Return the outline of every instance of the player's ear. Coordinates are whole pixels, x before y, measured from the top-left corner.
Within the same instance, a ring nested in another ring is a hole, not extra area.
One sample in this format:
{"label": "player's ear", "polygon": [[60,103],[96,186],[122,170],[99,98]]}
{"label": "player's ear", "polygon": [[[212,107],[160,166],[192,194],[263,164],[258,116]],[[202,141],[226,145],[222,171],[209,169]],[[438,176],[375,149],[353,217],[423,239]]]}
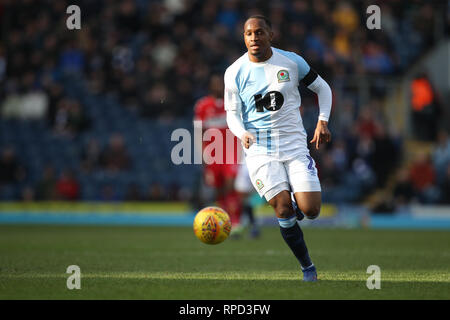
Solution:
{"label": "player's ear", "polygon": [[274,32],[273,31],[269,31],[269,38],[270,42],[272,42],[274,34]]}

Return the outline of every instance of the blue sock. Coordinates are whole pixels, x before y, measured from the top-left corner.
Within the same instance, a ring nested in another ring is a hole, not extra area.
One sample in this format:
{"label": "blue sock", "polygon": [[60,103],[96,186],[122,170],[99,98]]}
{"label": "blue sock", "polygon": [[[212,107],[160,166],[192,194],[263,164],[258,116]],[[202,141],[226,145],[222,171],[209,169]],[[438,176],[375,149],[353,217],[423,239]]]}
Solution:
{"label": "blue sock", "polygon": [[312,264],[304,239],[302,230],[298,224],[296,214],[291,217],[286,219],[282,219],[278,218],[280,226],[281,235],[292,251],[300,263],[303,269],[307,268],[312,265]]}

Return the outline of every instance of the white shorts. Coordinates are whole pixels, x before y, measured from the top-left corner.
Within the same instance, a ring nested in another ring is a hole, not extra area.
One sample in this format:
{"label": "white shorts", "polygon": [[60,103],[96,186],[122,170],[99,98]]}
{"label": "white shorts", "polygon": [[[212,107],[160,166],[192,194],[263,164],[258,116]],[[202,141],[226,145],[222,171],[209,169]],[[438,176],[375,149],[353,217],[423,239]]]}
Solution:
{"label": "white shorts", "polygon": [[235,180],[235,190],[239,192],[246,193],[250,193],[254,191],[254,190],[249,174],[247,167],[245,163],[241,163],[239,167],[238,173]]}
{"label": "white shorts", "polygon": [[265,197],[267,202],[280,192],[284,190],[295,192],[320,192],[321,188],[314,159],[308,154],[304,154],[294,157],[293,159],[284,161],[265,155],[251,157],[247,157],[246,161],[252,184],[261,197]]}

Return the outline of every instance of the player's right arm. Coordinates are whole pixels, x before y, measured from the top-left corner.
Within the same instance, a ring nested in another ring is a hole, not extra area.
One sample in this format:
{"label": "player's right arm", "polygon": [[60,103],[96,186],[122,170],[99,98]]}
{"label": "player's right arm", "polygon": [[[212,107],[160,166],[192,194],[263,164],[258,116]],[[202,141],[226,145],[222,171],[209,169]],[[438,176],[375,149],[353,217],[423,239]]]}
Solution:
{"label": "player's right arm", "polygon": [[242,119],[241,115],[242,109],[242,102],[240,98],[237,86],[234,78],[230,74],[229,69],[225,73],[224,81],[225,85],[224,100],[224,106],[227,114],[226,119],[228,127],[233,134],[241,140],[243,146],[248,149],[255,141],[255,137],[249,132],[245,128]]}

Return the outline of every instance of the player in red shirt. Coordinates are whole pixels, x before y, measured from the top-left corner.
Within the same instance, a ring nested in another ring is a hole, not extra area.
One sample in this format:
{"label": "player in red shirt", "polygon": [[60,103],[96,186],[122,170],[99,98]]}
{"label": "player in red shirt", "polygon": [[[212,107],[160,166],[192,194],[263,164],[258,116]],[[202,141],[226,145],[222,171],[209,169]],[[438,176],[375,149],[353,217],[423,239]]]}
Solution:
{"label": "player in red shirt", "polygon": [[[210,80],[210,94],[199,99],[196,103],[194,110],[194,121],[202,121],[202,138],[204,132],[209,129],[216,129],[220,131],[222,139],[222,143],[216,146],[221,148],[223,157],[222,163],[204,164],[204,180],[205,184],[215,189],[215,197],[218,205],[228,212],[232,221],[232,226],[239,225],[242,206],[240,198],[234,187],[234,182],[239,168],[238,159],[238,153],[241,149],[240,142],[228,129],[226,118],[226,112],[224,108],[223,94],[224,90],[223,77],[218,75],[213,75]],[[202,141],[202,155],[207,146],[215,142],[215,137],[210,141]],[[214,151],[211,156],[216,156]]]}

